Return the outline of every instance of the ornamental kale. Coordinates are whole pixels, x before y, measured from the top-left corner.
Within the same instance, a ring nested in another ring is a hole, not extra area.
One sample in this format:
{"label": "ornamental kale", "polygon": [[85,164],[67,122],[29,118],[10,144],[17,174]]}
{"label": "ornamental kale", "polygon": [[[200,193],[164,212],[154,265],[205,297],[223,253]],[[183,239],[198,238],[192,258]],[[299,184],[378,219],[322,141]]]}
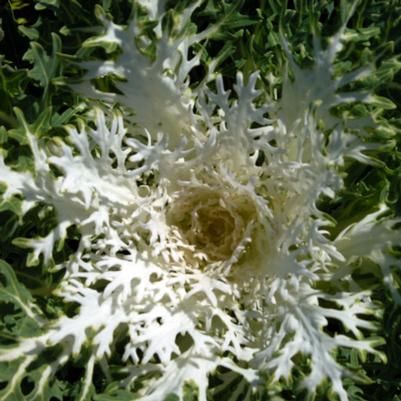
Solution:
{"label": "ornamental kale", "polygon": [[[1,208],[6,222],[2,234],[4,260],[0,264],[0,304],[2,308],[0,354],[0,401],[107,400],[233,400],[285,399],[285,390],[303,396],[336,397],[342,401],[363,399],[353,393],[352,383],[367,381],[366,361],[382,366],[386,360],[383,309],[401,304],[399,289],[399,202],[394,189],[395,172],[400,172],[397,122],[390,115],[396,105],[379,93],[381,73],[400,69],[397,59],[378,60],[360,49],[360,59],[353,59],[360,41],[375,40],[381,33],[379,24],[356,33],[352,26],[362,4],[340,5],[339,25],[327,34],[310,9],[303,44],[280,23],[278,30],[267,14],[274,1],[248,16],[244,2],[181,2],[175,7],[167,1],[135,0],[125,21],[106,0],[94,7],[98,26],[89,28],[90,12],[72,1],[73,11],[82,8],[81,27],[63,27],[67,42],[85,36],[74,55],[63,53],[63,40],[52,30],[49,54],[38,41],[37,31],[45,30],[43,14],[34,25],[19,21],[19,30],[32,40],[24,59],[34,67],[26,71],[4,58],[2,66],[3,87],[11,93],[10,78],[19,81],[9,98],[15,109],[5,109],[0,158]],[[246,30],[241,40],[254,49],[242,62],[234,62],[239,27]],[[39,1],[36,8],[59,16],[66,12],[58,1]],[[42,90],[39,100],[30,105],[23,102],[32,83]],[[254,50],[262,33],[271,48]],[[62,371],[79,369],[79,377],[74,380]],[[324,11],[336,13],[329,2]],[[271,16],[288,17],[284,10]],[[370,183],[375,171],[380,180]]]}

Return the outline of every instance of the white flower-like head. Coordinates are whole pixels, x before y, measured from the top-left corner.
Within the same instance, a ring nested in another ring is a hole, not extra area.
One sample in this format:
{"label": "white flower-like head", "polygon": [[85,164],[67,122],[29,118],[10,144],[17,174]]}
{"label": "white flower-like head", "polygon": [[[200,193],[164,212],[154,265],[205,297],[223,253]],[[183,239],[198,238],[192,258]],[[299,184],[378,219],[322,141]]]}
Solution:
{"label": "white flower-like head", "polygon": [[[363,331],[374,329],[373,321],[362,317],[375,312],[368,292],[353,286],[350,266],[357,258],[369,258],[386,269],[392,262],[384,250],[398,238],[392,221],[377,222],[385,207],[342,231],[335,239],[324,229],[331,223],[315,205],[322,196],[333,197],[343,187],[342,174],[345,157],[369,162],[363,151],[369,147],[349,131],[351,125],[330,115],[330,107],[349,101],[371,102],[373,96],[341,92],[342,86],[365,75],[365,69],[336,79],[332,75],[332,62],[341,48],[342,32],[336,35],[326,50],[315,47],[316,64],[306,71],[297,67],[286,47],[294,80],[286,79],[281,99],[267,101],[257,71],[245,79],[239,72],[233,94],[225,89],[221,75],[214,78],[213,69],[196,91],[189,88],[189,73],[200,61],[200,55],[188,57],[189,47],[207,37],[214,28],[189,36],[170,37],[161,27],[162,6],[158,3],[141,1],[151,17],[160,19],[153,32],[158,36],[155,62],[142,53],[134,39],[140,32],[135,21],[126,29],[103,18],[106,34],[88,42],[88,47],[110,42],[121,47],[122,53],[113,61],[85,63],[87,81],[76,88],[87,97],[117,102],[135,114],[125,121],[121,112],[94,108],[80,128],[68,127],[68,138],[45,148],[25,124],[25,129],[35,162],[35,173],[16,172],[0,160],[0,180],[8,185],[3,198],[22,195],[25,212],[38,202],[53,206],[58,218],[58,225],[45,238],[20,240],[20,244],[34,249],[29,263],[34,265],[42,255],[45,264],[51,261],[54,245],[65,238],[69,226],[76,226],[81,236],[77,252],[56,268],[67,269],[57,293],[66,303],[74,302],[80,305],[73,317],[63,316],[49,326],[44,322],[41,336],[21,340],[20,345],[0,352],[0,361],[22,360],[13,382],[3,391],[4,400],[24,378],[35,373],[35,362],[44,348],[56,348],[54,362],[45,369],[39,385],[33,389],[32,397],[42,395],[58,369],[70,358],[88,349],[87,369],[79,400],[84,400],[90,392],[95,363],[100,365],[106,380],[115,381],[107,360],[119,356],[125,378],[119,384],[136,389],[142,401],[160,401],[171,392],[183,399],[184,384],[195,381],[200,401],[206,401],[210,376],[223,367],[228,372],[219,376],[222,385],[214,388],[216,394],[242,376],[243,380],[232,397],[247,400],[266,374],[277,380],[291,377],[297,358],[304,356],[311,365],[303,384],[311,393],[327,377],[342,401],[348,399],[341,380],[346,371],[336,360],[333,351],[342,346],[375,353],[371,341],[364,340]],[[120,94],[100,92],[88,80],[111,73],[124,79],[115,83]],[[332,335],[324,331],[329,319],[341,321],[344,333]],[[177,21],[178,32],[183,29],[195,5]],[[352,120],[352,128],[363,129],[367,121]],[[29,304],[26,312],[40,319]],[[322,283],[330,283],[330,292],[324,292]],[[117,342],[124,345],[120,355],[116,349]]]}

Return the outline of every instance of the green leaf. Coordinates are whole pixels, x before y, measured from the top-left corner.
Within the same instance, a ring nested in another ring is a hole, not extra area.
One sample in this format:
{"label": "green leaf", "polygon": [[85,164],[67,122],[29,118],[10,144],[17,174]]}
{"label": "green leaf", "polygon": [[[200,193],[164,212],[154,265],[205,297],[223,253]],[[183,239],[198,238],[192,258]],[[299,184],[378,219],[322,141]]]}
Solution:
{"label": "green leaf", "polygon": [[[47,380],[43,381],[43,377],[48,366],[47,364],[41,366],[34,370],[26,369],[23,371],[19,371],[19,368],[23,362],[0,363],[0,382],[8,382],[8,385],[4,389],[0,391],[0,401],[57,401],[55,400],[63,401],[65,393],[65,385],[59,380],[52,380],[51,383]],[[18,371],[18,376],[15,375]]]}
{"label": "green leaf", "polygon": [[31,40],[38,40],[40,35],[39,36],[39,32],[36,28],[24,26],[25,25],[20,25],[18,28],[21,32]]}
{"label": "green leaf", "polygon": [[389,110],[396,109],[397,107],[390,99],[376,95],[374,95],[369,99],[369,103],[374,105],[380,108],[385,110]]}
{"label": "green leaf", "polygon": [[355,42],[362,42],[378,36],[379,36],[381,31],[379,27],[377,26],[369,26],[371,27],[363,28],[359,28],[355,30],[348,30],[345,36],[346,39]]}
{"label": "green leaf", "polygon": [[134,396],[134,394],[126,390],[121,389],[117,389],[110,394],[99,394],[94,396],[94,401],[132,401],[138,398]]}
{"label": "green leaf", "polygon": [[27,60],[33,63],[34,67],[28,72],[28,76],[39,82],[41,86],[45,89],[45,96],[47,93],[52,80],[52,79],[58,76],[60,71],[60,62],[57,54],[61,51],[61,42],[60,37],[56,34],[52,32],[52,52],[49,57],[44,48],[37,42],[31,42],[31,48],[24,56],[24,60]]}
{"label": "green leaf", "polygon": [[0,212],[7,211],[9,211],[15,214],[20,218],[22,217],[22,207],[21,209],[22,204],[20,199],[14,197],[7,200],[1,203],[0,204]]}
{"label": "green leaf", "polygon": [[27,316],[34,320],[39,319],[38,311],[36,307],[33,303],[33,299],[30,293],[18,280],[13,269],[7,262],[0,260],[0,303],[12,303],[19,307]]}

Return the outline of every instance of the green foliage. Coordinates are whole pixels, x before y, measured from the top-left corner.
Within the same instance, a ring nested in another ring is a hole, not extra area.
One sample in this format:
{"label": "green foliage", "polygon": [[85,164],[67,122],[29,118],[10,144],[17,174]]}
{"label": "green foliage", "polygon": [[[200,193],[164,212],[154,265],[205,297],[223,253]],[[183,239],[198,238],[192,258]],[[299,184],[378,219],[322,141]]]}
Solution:
{"label": "green foliage", "polygon": [[2,280],[3,284],[0,288],[0,302],[12,302],[24,311],[28,316],[33,317],[36,315],[31,309],[32,297],[30,293],[24,286],[20,284],[13,270],[10,265],[0,259],[0,273]]}

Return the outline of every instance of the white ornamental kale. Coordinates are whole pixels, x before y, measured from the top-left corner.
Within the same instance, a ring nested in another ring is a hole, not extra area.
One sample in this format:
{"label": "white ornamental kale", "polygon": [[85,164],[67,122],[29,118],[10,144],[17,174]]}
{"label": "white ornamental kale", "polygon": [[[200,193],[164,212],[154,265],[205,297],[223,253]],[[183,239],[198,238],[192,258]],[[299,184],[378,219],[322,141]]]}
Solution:
{"label": "white ornamental kale", "polygon": [[[19,362],[15,375],[1,394],[0,400],[10,400],[23,379],[35,374],[42,353],[54,349],[52,363],[40,368],[41,376],[28,399],[45,399],[45,389],[66,362],[80,354],[86,355],[86,371],[78,401],[90,397],[95,365],[99,366],[106,378],[111,379],[109,360],[114,355],[117,342],[123,342],[121,386],[136,390],[140,401],[160,401],[172,392],[183,400],[185,383],[196,383],[199,401],[206,401],[210,376],[221,366],[229,373],[221,376],[221,391],[240,376],[245,379],[231,396],[243,400],[250,399],[253,390],[269,376],[272,382],[290,378],[300,355],[309,362],[303,385],[312,394],[326,377],[342,401],[348,400],[342,379],[350,373],[335,358],[339,346],[379,354],[366,334],[374,330],[377,308],[370,298],[370,291],[359,288],[352,278],[354,262],[364,259],[379,264],[394,296],[399,297],[391,281],[390,267],[398,262],[386,251],[400,239],[395,220],[385,219],[386,205],[331,238],[326,228],[334,222],[318,209],[317,202],[324,196],[332,198],[343,188],[344,163],[349,158],[366,164],[372,162],[364,152],[373,147],[363,140],[366,128],[375,124],[374,120],[342,120],[329,113],[333,106],[356,101],[368,103],[374,100],[371,94],[341,91],[346,84],[367,76],[369,69],[361,69],[340,77],[333,77],[333,64],[346,39],[343,28],[323,50],[316,40],[313,66],[305,70],[297,66],[283,37],[289,67],[280,98],[262,102],[258,71],[245,78],[239,71],[233,93],[225,89],[222,79],[211,64],[205,80],[194,90],[189,85],[189,72],[200,63],[200,53],[190,56],[189,49],[214,31],[213,27],[193,35],[181,35],[196,5],[186,10],[176,22],[177,35],[171,36],[161,26],[162,6],[151,1],[142,1],[152,19],[159,21],[153,30],[158,39],[154,61],[140,50],[142,37],[135,19],[127,28],[102,18],[106,34],[88,41],[86,46],[115,45],[122,49],[116,60],[86,62],[85,82],[75,88],[86,97],[122,105],[131,115],[94,106],[80,127],[67,126],[68,136],[49,147],[43,145],[25,123],[24,129],[34,158],[34,173],[15,171],[0,158],[0,179],[7,187],[2,199],[22,196],[24,213],[40,203],[55,208],[58,225],[43,238],[26,239],[22,245],[33,249],[29,264],[52,261],[55,246],[64,240],[69,226],[77,227],[81,236],[77,252],[54,268],[67,270],[56,293],[66,303],[80,305],[73,314],[48,322],[30,300],[22,309],[41,324],[41,335],[20,339],[19,345],[0,350],[0,362]],[[94,88],[90,80],[110,74],[122,78],[115,83],[119,94],[102,92]],[[334,334],[324,330],[330,318],[342,322],[344,334]],[[325,292],[321,283],[329,283],[331,291]]]}

